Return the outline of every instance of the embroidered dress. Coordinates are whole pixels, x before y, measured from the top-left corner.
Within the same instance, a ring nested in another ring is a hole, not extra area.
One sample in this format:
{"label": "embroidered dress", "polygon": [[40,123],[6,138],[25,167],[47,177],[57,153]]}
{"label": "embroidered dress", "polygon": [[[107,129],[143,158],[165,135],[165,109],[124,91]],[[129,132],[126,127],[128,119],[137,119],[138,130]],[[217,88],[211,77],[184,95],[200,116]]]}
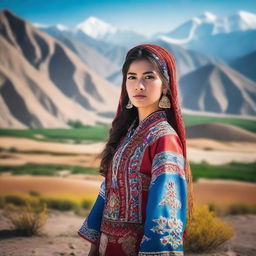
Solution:
{"label": "embroidered dress", "polygon": [[183,234],[186,223],[186,202],[187,190],[184,169],[184,160],[181,142],[178,135],[168,122],[164,109],[152,113],[140,122],[138,126],[134,127],[136,120],[131,125],[126,135],[121,141],[110,164],[105,180],[101,186],[100,192],[94,206],[78,232],[80,236],[95,244],[100,243],[100,255],[113,256],[133,256],[137,255],[142,256],[152,255],[159,256],[183,256]]}

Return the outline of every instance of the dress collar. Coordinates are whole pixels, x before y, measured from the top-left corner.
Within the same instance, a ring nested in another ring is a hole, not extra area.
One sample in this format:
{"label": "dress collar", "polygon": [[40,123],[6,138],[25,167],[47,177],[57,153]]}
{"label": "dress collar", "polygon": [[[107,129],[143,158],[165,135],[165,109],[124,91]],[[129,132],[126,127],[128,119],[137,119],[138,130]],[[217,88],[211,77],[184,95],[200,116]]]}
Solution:
{"label": "dress collar", "polygon": [[138,117],[135,118],[135,119],[130,126],[128,130],[128,133],[137,133],[137,132],[146,128],[153,122],[161,119],[162,120],[166,120],[167,118],[165,110],[160,109],[160,110],[155,111],[150,114],[145,118],[141,121],[139,123],[137,127],[135,128],[134,126],[137,121],[138,123]]}

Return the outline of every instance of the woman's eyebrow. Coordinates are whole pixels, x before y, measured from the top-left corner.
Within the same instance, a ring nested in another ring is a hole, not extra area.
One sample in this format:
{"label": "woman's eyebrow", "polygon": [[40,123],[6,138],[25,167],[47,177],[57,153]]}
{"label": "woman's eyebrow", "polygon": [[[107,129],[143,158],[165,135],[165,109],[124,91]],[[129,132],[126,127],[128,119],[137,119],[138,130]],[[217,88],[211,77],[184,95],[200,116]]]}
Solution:
{"label": "woman's eyebrow", "polygon": [[[137,73],[133,72],[128,72],[127,75],[137,75]],[[147,71],[142,74],[151,74],[155,72],[152,71]]]}
{"label": "woman's eyebrow", "polygon": [[155,72],[152,71],[147,71],[142,74],[151,74]]}

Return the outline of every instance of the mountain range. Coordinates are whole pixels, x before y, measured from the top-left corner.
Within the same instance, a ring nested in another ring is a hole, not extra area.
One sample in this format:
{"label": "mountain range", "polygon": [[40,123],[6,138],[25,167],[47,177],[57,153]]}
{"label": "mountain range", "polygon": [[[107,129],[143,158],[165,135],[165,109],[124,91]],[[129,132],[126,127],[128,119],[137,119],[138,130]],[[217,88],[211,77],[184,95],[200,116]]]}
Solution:
{"label": "mountain range", "polygon": [[[205,13],[199,17],[195,17],[168,33],[160,33],[148,37],[129,30],[121,30],[94,17],[89,18],[73,28],[68,28],[62,25],[45,26],[37,24],[31,24],[8,10],[0,10],[0,46],[1,52],[0,73],[0,105],[2,110],[0,114],[0,127],[22,128],[29,127],[69,127],[68,122],[72,120],[80,120],[83,124],[110,123],[116,109],[122,77],[121,68],[126,53],[131,46],[140,43],[152,43],[161,45],[174,54],[177,64],[181,100],[184,108],[198,111],[255,116],[256,112],[255,54],[256,50],[255,37],[256,30],[255,15],[245,12],[241,12],[222,20],[210,13]],[[238,37],[240,44],[233,44],[229,42]]]}
{"label": "mountain range", "polygon": [[225,113],[247,115],[256,115],[256,83],[247,78],[226,65],[215,65],[211,64],[202,67],[193,72],[191,72],[180,79],[180,86],[182,102],[184,108],[201,111],[207,111],[219,113]]}
{"label": "mountain range", "polygon": [[1,33],[0,37],[1,59],[0,67],[1,87],[1,111],[0,115],[1,123],[1,127],[68,127],[68,122],[79,120],[84,124],[109,123],[112,119],[117,105],[118,91],[113,85],[109,83],[84,64],[77,55],[68,49],[65,45],[46,34],[40,31],[30,24],[7,10],[0,12]]}

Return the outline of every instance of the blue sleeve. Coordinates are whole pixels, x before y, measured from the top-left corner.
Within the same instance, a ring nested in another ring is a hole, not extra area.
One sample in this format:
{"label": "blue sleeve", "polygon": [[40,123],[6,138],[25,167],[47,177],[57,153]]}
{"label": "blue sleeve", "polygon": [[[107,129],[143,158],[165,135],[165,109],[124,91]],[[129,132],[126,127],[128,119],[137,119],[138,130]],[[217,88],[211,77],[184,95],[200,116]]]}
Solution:
{"label": "blue sleeve", "polygon": [[186,223],[186,201],[187,193],[186,182],[184,172],[184,160],[183,156],[175,152],[169,151],[163,151],[154,156],[152,164],[152,175],[146,210],[146,218],[144,228],[144,235],[140,245],[139,256],[145,256],[154,255],[161,256],[166,255],[179,256],[183,256],[183,234]]}
{"label": "blue sleeve", "polygon": [[100,230],[102,217],[105,201],[105,181],[103,181],[101,185],[99,194],[94,205],[89,214],[78,231],[78,233],[81,237],[94,244],[97,244],[99,240],[100,236]]}

